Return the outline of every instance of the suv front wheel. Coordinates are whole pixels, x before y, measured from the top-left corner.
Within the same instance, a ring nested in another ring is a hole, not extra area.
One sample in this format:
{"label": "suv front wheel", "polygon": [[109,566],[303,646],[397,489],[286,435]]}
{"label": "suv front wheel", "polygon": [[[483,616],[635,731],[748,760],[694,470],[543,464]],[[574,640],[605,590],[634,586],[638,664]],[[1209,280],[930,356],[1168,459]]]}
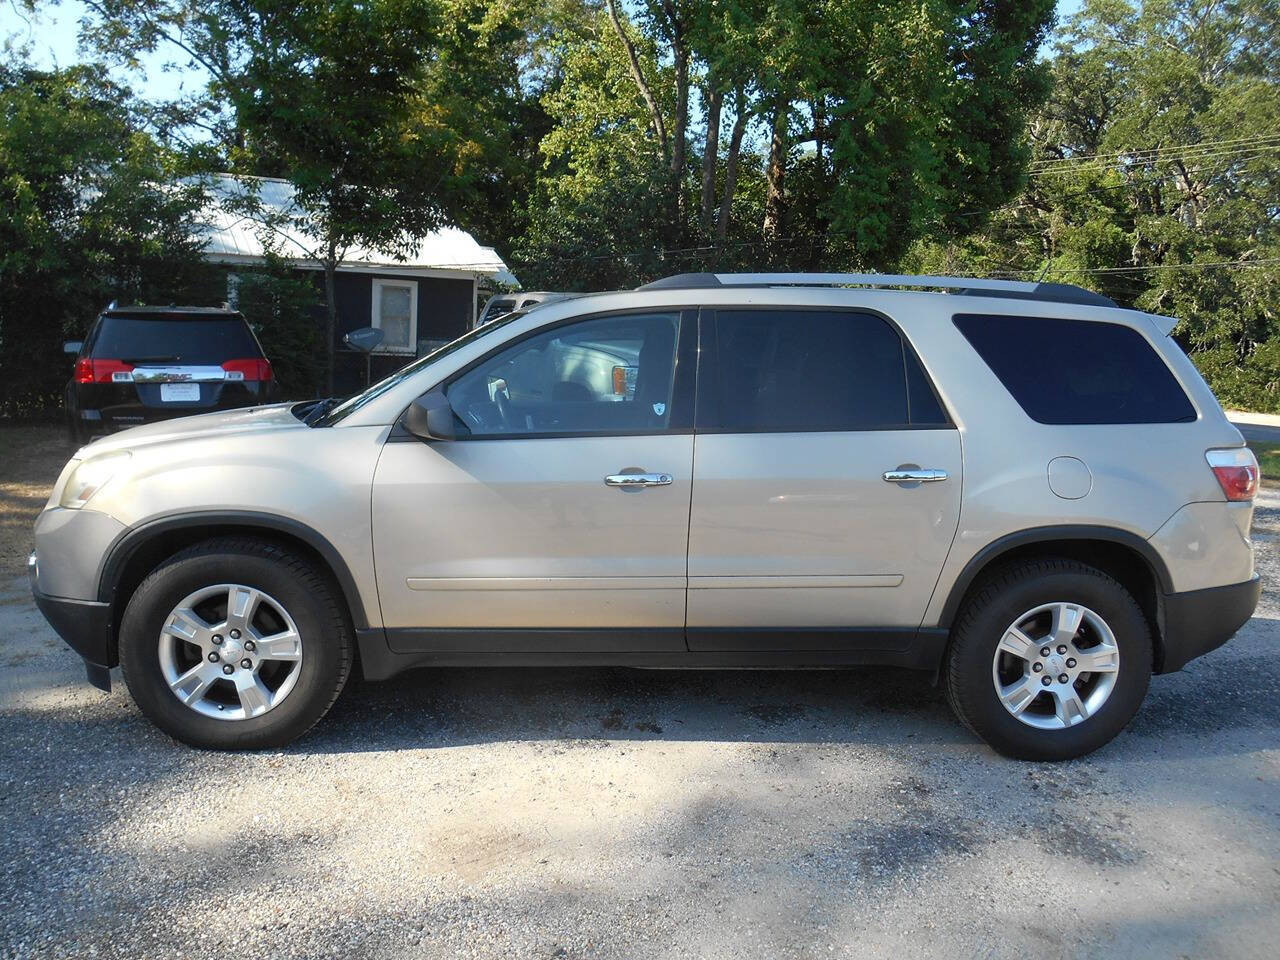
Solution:
{"label": "suv front wheel", "polygon": [[953,630],[945,677],[947,697],[959,719],[1000,753],[1020,759],[1056,761],[1082,756],[1109,742],[1131,721],[1146,694],[1152,667],[1152,639],[1147,621],[1134,598],[1122,585],[1098,569],[1067,559],[1044,559],[1006,568],[983,580],[967,600]]}
{"label": "suv front wheel", "polygon": [[168,734],[192,746],[221,749],[251,749],[283,746],[305,732],[325,714],[340,692],[351,669],[353,645],[350,628],[329,578],[303,558],[271,543],[236,538],[205,541],[175,555],[154,571],[132,596],[121,624],[120,657],[125,683],[142,711]]}

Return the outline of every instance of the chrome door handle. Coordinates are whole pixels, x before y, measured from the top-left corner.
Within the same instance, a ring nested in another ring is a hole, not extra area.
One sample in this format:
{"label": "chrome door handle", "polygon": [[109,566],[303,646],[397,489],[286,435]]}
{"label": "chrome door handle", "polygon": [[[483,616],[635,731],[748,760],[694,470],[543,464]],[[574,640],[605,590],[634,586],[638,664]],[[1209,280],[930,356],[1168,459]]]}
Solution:
{"label": "chrome door handle", "polygon": [[669,485],[674,481],[670,474],[648,473],[628,473],[605,476],[604,481],[606,485],[626,489],[634,489],[644,487]]}
{"label": "chrome door handle", "polygon": [[883,475],[883,480],[892,483],[929,483],[943,481],[948,479],[948,474],[945,470],[935,469],[900,469],[888,470]]}

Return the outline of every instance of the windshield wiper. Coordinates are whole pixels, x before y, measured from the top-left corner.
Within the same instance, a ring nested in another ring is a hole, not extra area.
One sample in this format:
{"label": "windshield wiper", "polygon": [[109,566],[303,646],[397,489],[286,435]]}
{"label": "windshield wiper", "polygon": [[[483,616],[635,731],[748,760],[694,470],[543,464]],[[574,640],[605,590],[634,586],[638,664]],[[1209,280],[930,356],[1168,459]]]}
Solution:
{"label": "windshield wiper", "polygon": [[304,424],[308,426],[314,426],[330,410],[340,402],[340,398],[335,397],[331,397],[316,401],[314,405],[308,410],[303,419]]}

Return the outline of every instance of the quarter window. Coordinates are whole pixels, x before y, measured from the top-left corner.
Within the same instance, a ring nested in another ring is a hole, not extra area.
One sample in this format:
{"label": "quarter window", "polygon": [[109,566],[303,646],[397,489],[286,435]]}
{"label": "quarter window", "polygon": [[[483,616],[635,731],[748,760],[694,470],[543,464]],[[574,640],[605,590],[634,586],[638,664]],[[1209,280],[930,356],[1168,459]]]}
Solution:
{"label": "quarter window", "polygon": [[1121,424],[1186,422],[1196,419],[1195,411],[1173,374],[1144,337],[1133,328],[1111,323],[1070,319],[989,315],[956,315],[954,323],[1031,419],[1044,424]]}
{"label": "quarter window", "polygon": [[927,425],[944,425],[948,422],[914,353],[888,321],[871,314],[843,311],[799,310],[718,311],[717,316],[717,383],[704,386],[715,390],[720,430],[731,432],[849,431]]}
{"label": "quarter window", "polygon": [[472,368],[447,387],[447,396],[456,414],[473,436],[535,436],[541,434],[608,434],[664,431],[670,422],[679,316],[674,313],[605,316],[557,327],[528,338]]}

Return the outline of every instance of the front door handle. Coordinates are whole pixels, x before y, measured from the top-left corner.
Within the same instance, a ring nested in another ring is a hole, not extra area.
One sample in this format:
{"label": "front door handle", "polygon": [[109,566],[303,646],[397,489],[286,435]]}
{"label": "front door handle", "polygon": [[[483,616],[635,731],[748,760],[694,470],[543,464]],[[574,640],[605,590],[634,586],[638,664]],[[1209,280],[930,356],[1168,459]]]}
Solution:
{"label": "front door handle", "polygon": [[673,477],[669,474],[649,473],[624,473],[606,476],[604,480],[606,485],[625,489],[637,489],[646,487],[671,485]]}
{"label": "front door handle", "polygon": [[901,484],[928,483],[944,481],[948,478],[948,473],[944,470],[939,469],[903,468],[899,468],[887,471],[883,475],[883,481]]}

